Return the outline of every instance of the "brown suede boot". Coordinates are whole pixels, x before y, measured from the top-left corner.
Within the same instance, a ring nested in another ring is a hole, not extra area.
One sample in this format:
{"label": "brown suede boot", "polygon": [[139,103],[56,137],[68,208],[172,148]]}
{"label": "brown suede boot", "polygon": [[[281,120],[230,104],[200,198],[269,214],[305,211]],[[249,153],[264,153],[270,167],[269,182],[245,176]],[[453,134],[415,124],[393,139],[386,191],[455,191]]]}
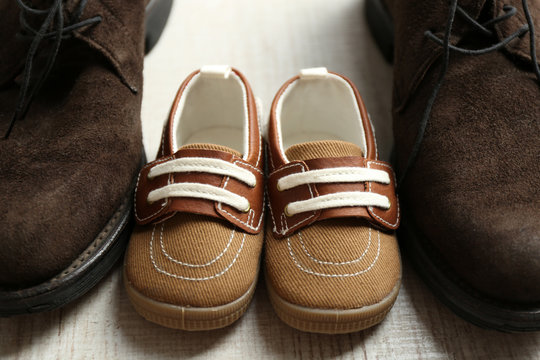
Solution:
{"label": "brown suede boot", "polygon": [[540,105],[540,72],[538,68],[540,38],[534,31],[540,29],[540,3],[526,0],[490,1],[480,0],[438,1],[368,0],[366,12],[373,34],[387,58],[395,59],[393,105],[396,162],[404,217],[402,238],[415,265],[433,291],[459,315],[478,325],[509,331],[540,330]]}
{"label": "brown suede boot", "polygon": [[86,292],[103,277],[123,252],[130,231],[133,182],[144,159],[141,137],[140,112],[142,89],[142,71],[145,46],[145,18],[148,25],[146,30],[147,50],[154,44],[163,29],[172,1],[168,0],[106,1],[66,1],[54,0],[26,2],[1,0],[0,5],[0,123],[0,201],[1,205],[0,224],[0,316],[48,310],[61,306]]}

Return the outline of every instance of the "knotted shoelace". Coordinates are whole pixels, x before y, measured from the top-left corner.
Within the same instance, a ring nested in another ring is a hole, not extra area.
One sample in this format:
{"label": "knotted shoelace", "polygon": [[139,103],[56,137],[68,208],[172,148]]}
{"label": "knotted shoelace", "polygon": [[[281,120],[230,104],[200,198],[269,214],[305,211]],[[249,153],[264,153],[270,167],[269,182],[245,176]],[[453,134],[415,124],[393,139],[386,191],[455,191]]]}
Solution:
{"label": "knotted shoelace", "polygon": [[522,26],[516,31],[507,37],[496,43],[488,47],[481,49],[468,49],[450,44],[450,37],[456,14],[457,13],[462,17],[483,35],[491,37],[495,35],[494,30],[490,29],[496,24],[506,20],[513,16],[517,13],[517,9],[513,6],[507,5],[503,6],[504,14],[487,21],[481,24],[474,19],[462,8],[458,4],[458,0],[452,0],[451,3],[444,36],[442,39],[438,37],[429,30],[425,32],[425,36],[443,47],[444,48],[442,67],[436,84],[427,102],[413,145],[412,149],[403,172],[400,176],[398,182],[398,188],[402,185],[405,178],[417,158],[421,144],[422,144],[433,106],[445,78],[449,65],[450,52],[453,51],[463,54],[470,55],[483,55],[501,49],[513,40],[523,35],[528,32],[530,39],[530,54],[533,64],[533,69],[539,83],[540,83],[540,70],[536,54],[535,35],[535,30],[533,22],[528,6],[527,0],[522,0],[522,6],[526,17],[527,23]]}
{"label": "knotted shoelace", "polygon": [[[32,38],[31,44],[28,51],[22,76],[22,81],[16,106],[12,119],[4,136],[4,140],[8,138],[16,121],[24,118],[34,97],[48,77],[53,67],[63,39],[69,38],[74,30],[100,23],[102,20],[101,16],[97,16],[79,21],[88,0],[81,0],[75,10],[71,19],[64,19],[63,3],[62,0],[54,0],[51,7],[43,10],[30,7],[21,0],[16,0],[18,5],[21,9],[20,16],[21,32],[20,36]],[[47,50],[47,58],[45,66],[41,69],[38,69],[39,74],[34,74],[34,61],[40,47],[45,40],[50,40],[53,42]],[[36,16],[46,16],[38,30],[34,29],[28,22],[26,18],[27,15]],[[30,81],[35,77],[36,81]]]}

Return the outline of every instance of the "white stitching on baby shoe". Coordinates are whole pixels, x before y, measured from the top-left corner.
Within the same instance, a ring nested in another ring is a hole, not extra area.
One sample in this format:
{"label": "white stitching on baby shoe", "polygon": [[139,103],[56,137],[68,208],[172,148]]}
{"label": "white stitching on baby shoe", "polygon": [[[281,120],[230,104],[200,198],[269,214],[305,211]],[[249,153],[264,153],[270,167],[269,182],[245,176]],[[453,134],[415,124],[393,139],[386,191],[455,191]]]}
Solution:
{"label": "white stitching on baby shoe", "polygon": [[301,245],[305,254],[313,261],[323,265],[333,265],[338,266],[352,264],[360,261],[364,258],[368,251],[372,243],[371,228],[369,228],[369,239],[368,244],[366,248],[362,254],[357,258],[353,260],[341,262],[322,261],[313,257],[307,249],[302,239],[302,235],[300,231],[298,233],[298,238]]}
{"label": "white stitching on baby shoe", "polygon": [[[268,207],[270,211],[270,217],[272,221],[273,227],[272,231],[278,233],[277,227],[275,221],[273,212],[270,200],[268,200]],[[269,195],[266,194],[264,195],[269,197]]]}
{"label": "white stitching on baby shoe", "polygon": [[[159,267],[156,262],[153,253],[153,245],[155,229],[156,225],[154,225],[150,242],[150,255],[151,261],[155,270],[167,276],[182,280],[195,281],[201,281],[210,280],[221,276],[227,272],[234,264],[237,260],[240,254],[243,249],[247,233],[244,232],[241,244],[235,256],[229,265],[220,272],[210,276],[197,278],[182,276],[177,274],[173,274]],[[233,231],[237,228],[235,227]]]}
{"label": "white stitching on baby shoe", "polygon": [[241,163],[241,164],[249,167],[256,171],[262,175],[264,175],[264,173],[258,168],[248,163],[241,160],[236,160],[233,162],[236,166],[237,163]]}
{"label": "white stitching on baby shoe", "polygon": [[[305,267],[298,261],[294,255],[291,244],[290,237],[287,238],[287,245],[289,250],[289,254],[291,258],[297,267],[302,271],[312,275],[323,277],[339,278],[352,277],[360,275],[365,273],[371,270],[379,259],[380,251],[380,233],[377,229],[378,239],[378,245],[377,252],[376,256],[370,265],[366,269],[359,271],[355,273],[335,274],[328,274],[317,272]],[[368,229],[371,231],[371,228]]]}
{"label": "white stitching on baby shoe", "polygon": [[256,163],[257,164],[254,166],[259,166],[259,163],[261,158],[262,148],[262,144],[261,135],[259,135],[259,148],[258,157]]}
{"label": "white stitching on baby shoe", "polygon": [[164,255],[171,261],[177,264],[195,268],[206,267],[212,264],[221,258],[227,251],[229,249],[235,234],[235,227],[232,231],[228,242],[226,246],[219,255],[210,261],[204,264],[194,264],[183,262],[172,257],[169,254],[166,250],[163,241],[164,225],[163,221],[161,225],[160,238],[160,243],[163,256]]}

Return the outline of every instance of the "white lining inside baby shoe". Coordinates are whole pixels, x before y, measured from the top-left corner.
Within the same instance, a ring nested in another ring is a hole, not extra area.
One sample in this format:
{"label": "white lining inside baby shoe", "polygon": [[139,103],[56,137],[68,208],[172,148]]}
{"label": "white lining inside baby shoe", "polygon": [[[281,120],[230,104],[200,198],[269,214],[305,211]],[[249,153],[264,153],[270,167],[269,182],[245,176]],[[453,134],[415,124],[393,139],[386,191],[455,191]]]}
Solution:
{"label": "white lining inside baby shoe", "polygon": [[365,156],[367,148],[362,120],[356,98],[352,88],[349,83],[339,76],[329,73],[323,68],[303,70],[300,77],[289,85],[278,100],[276,111],[277,128],[279,133],[281,152],[285,156],[284,150],[297,143],[325,140],[340,140],[354,143],[360,147]]}
{"label": "white lining inside baby shoe", "polygon": [[175,152],[182,146],[195,143],[207,143],[225,146],[235,150],[243,154],[245,159],[249,151],[249,129],[247,95],[247,91],[242,79],[228,67],[218,66],[202,67],[200,74],[196,74],[188,83],[182,95],[173,119],[173,151]]}

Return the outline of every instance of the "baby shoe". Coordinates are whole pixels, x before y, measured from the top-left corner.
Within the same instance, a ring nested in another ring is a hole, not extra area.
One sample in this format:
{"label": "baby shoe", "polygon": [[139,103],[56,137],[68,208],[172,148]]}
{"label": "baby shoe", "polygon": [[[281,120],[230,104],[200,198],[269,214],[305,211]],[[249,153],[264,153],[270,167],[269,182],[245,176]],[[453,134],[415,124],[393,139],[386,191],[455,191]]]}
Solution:
{"label": "baby shoe", "polygon": [[259,262],[263,242],[264,182],[263,165],[264,161],[262,140],[259,131],[258,113],[255,98],[245,77],[238,71],[226,66],[206,66],[188,76],[180,87],[165,127],[157,159],[144,167],[140,172],[135,197],[135,214],[137,225],[131,237],[125,259],[124,276],[127,293],[137,312],[150,321],[172,328],[188,330],[208,330],[226,326],[234,322],[245,312],[254,292],[258,276]]}
{"label": "baby shoe", "polygon": [[346,333],[368,328],[382,321],[396,300],[401,282],[401,267],[399,250],[394,231],[399,225],[399,206],[395,193],[395,179],[390,165],[379,160],[371,122],[359,93],[350,80],[345,77],[322,68],[304,70],[283,85],[275,97],[271,111],[268,139],[270,172],[267,185],[270,210],[265,248],[265,275],[270,299],[277,314],[284,322],[299,330],[323,333]]}

